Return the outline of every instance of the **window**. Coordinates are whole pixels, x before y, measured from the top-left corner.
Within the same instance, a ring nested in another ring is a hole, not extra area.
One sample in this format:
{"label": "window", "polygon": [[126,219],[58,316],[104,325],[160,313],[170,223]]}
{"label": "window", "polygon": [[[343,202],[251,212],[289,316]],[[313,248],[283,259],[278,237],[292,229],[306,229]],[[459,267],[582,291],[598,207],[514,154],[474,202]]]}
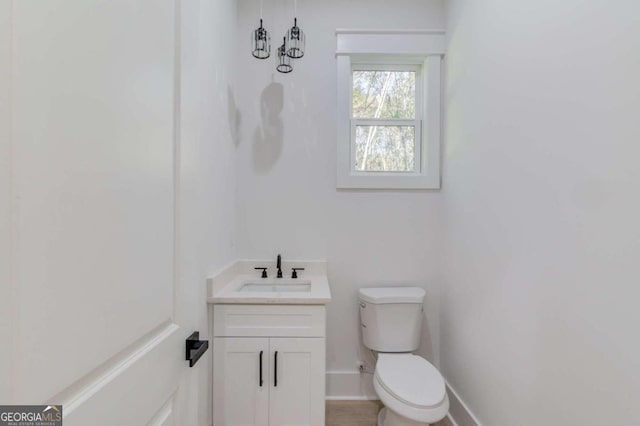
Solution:
{"label": "window", "polygon": [[[440,187],[439,157],[440,135],[440,55],[431,55],[419,46],[431,34],[403,32],[371,32],[339,30],[338,35],[338,188],[389,189],[431,189]],[[414,46],[415,54],[397,55],[408,46]],[[395,43],[399,46],[404,43],[403,48],[394,49]]]}
{"label": "window", "polygon": [[354,64],[352,68],[351,149],[351,168],[353,172],[366,172],[414,173],[419,172],[420,164],[422,113],[421,103],[422,95],[420,85],[421,67],[413,65],[376,65]]}

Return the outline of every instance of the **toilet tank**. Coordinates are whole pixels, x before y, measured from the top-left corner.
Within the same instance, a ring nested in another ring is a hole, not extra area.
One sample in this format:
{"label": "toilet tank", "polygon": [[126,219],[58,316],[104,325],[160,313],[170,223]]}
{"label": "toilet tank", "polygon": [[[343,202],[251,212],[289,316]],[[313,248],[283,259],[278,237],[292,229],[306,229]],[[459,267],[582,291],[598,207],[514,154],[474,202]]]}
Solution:
{"label": "toilet tank", "polygon": [[359,296],[361,327],[364,345],[368,348],[380,352],[411,352],[417,349],[420,343],[423,311],[423,304],[425,292],[422,288],[410,287],[387,287],[383,288],[363,288],[359,290]]}

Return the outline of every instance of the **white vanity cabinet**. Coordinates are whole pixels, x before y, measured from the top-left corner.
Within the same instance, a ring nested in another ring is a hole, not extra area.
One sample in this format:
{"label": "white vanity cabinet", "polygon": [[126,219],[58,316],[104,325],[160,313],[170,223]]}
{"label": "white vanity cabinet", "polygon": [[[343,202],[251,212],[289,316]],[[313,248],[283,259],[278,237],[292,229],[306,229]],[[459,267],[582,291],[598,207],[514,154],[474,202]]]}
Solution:
{"label": "white vanity cabinet", "polygon": [[213,410],[214,426],[323,426],[325,421],[325,307],[321,305],[250,305],[216,304],[213,308]]}

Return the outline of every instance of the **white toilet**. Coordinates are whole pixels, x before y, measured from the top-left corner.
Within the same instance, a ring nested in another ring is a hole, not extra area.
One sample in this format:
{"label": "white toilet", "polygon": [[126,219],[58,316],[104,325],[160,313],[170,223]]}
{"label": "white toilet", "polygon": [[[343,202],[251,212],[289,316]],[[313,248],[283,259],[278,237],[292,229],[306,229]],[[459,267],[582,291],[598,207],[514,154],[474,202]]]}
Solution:
{"label": "white toilet", "polygon": [[380,412],[378,418],[378,426],[422,426],[437,422],[445,417],[450,407],[443,378],[437,369],[425,359],[411,353],[418,348],[420,341],[425,291],[421,288],[407,287],[393,287],[389,288],[364,288],[359,290],[361,324],[364,346],[379,353],[374,375],[374,388],[385,407]]}

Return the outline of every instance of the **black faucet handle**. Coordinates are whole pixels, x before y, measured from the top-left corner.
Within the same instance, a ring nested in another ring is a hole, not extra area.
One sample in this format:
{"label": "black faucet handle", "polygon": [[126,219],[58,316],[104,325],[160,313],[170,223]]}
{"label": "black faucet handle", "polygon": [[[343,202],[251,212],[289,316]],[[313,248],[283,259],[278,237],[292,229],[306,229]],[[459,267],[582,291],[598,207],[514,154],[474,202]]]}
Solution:
{"label": "black faucet handle", "polygon": [[279,253],[277,256],[276,266],[277,270],[277,278],[282,278],[283,276],[281,266],[281,256]]}
{"label": "black faucet handle", "polygon": [[267,268],[265,267],[256,267],[253,269],[258,270],[262,270],[261,278],[267,278]]}
{"label": "black faucet handle", "polygon": [[305,270],[305,268],[292,268],[292,274],[291,278],[293,279],[297,279],[298,277],[297,271]]}

